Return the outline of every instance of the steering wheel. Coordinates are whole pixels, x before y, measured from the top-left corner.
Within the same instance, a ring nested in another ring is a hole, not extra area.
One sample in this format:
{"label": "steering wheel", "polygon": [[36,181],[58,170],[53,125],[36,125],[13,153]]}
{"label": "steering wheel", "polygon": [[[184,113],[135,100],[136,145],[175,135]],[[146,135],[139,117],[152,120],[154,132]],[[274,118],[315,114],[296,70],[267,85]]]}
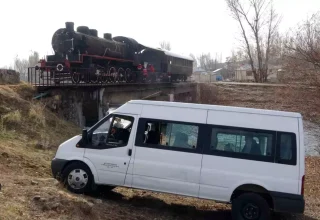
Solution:
{"label": "steering wheel", "polygon": [[117,127],[112,127],[111,130],[109,138],[114,139],[115,141],[117,134],[118,130]]}

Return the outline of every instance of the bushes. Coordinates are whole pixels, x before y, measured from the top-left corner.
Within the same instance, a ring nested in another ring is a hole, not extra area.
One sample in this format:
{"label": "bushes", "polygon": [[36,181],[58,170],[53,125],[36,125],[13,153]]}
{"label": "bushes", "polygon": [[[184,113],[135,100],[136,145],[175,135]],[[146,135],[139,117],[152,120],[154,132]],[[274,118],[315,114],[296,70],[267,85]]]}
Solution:
{"label": "bushes", "polygon": [[21,114],[22,110],[18,109],[16,110],[12,110],[9,112],[0,117],[1,123],[1,127],[0,125],[1,130],[8,129],[20,130],[22,128],[27,130],[32,129],[30,130],[34,130],[38,128],[44,128],[46,124],[46,119],[44,113],[45,106],[43,106],[39,103],[35,104],[31,104],[29,107],[28,114]]}
{"label": "bushes", "polygon": [[30,107],[27,120],[31,123],[32,128],[34,129],[38,127],[43,128],[41,127],[45,127],[46,123],[46,119],[44,111],[45,111],[45,105],[41,105],[41,103],[34,103],[36,104],[32,104]]}
{"label": "bushes", "polygon": [[18,139],[33,145],[37,143],[40,143],[47,146],[56,146],[63,141],[81,132],[80,128],[72,124],[65,121],[46,108],[46,105],[40,101],[31,99],[34,95],[32,93],[33,89],[29,86],[22,83],[14,86],[6,86],[0,85],[0,143],[2,138],[5,139]]}
{"label": "bushes", "polygon": [[15,110],[15,111],[10,112],[2,116],[0,120],[1,120],[1,124],[0,129],[3,130],[7,127],[12,128],[18,126],[21,122],[22,118],[21,114],[19,110]]}

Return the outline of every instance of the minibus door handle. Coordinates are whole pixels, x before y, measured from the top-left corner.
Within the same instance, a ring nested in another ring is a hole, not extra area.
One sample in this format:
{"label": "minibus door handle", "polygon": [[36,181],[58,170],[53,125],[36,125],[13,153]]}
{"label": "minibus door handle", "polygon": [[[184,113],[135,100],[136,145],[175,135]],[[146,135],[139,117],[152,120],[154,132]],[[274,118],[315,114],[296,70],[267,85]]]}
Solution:
{"label": "minibus door handle", "polygon": [[131,156],[132,154],[132,149],[129,149],[128,151],[128,155]]}

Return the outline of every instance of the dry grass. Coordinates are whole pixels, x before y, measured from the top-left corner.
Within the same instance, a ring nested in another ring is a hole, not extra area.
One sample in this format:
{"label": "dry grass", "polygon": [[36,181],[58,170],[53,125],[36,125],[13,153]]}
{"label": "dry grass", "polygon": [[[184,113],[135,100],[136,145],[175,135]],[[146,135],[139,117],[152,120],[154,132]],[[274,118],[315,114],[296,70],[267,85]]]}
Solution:
{"label": "dry grass", "polygon": [[[26,146],[13,145],[12,148],[7,148],[8,155],[5,156],[6,162],[0,165],[0,181],[3,185],[2,193],[0,193],[0,219],[93,219],[207,219],[230,219],[230,206],[216,203],[210,201],[159,193],[153,193],[148,191],[127,189],[119,187],[110,192],[91,196],[80,196],[69,193],[58,183],[50,177],[49,162],[49,158],[53,155],[53,151],[46,151],[30,149],[21,150]],[[306,209],[305,216],[299,216],[277,215],[272,219],[319,219],[320,208],[319,203],[320,191],[319,186],[320,176],[319,169],[314,168],[320,165],[320,158],[307,158],[306,199]],[[0,155],[4,155],[1,151]]]}
{"label": "dry grass", "polygon": [[75,125],[66,122],[50,111],[46,109],[45,105],[38,101],[33,101],[32,99],[34,91],[31,87],[25,84],[10,86],[0,86],[0,115],[1,121],[0,127],[2,131],[8,133],[8,135],[15,133],[29,138],[28,144],[34,145],[39,142],[44,142],[51,146],[56,146],[64,140],[75,134],[75,130],[78,134],[81,130]]}
{"label": "dry grass", "polygon": [[281,87],[271,86],[260,86],[229,84],[199,84],[200,88],[199,89],[200,103],[224,105],[246,107],[251,107],[265,109],[281,110],[288,111],[299,112],[303,115],[304,119],[315,122],[320,123],[320,88],[316,87],[298,87],[290,85]]}
{"label": "dry grass", "polygon": [[29,120],[35,125],[35,127],[39,126],[40,127],[45,127],[46,123],[46,118],[44,113],[45,111],[45,105],[42,105],[41,103],[38,103],[31,105],[28,116]]}
{"label": "dry grass", "polygon": [[[38,103],[31,102],[30,98],[22,97],[23,89],[19,88],[6,88],[2,91],[0,86],[0,106],[5,106],[13,112],[19,111],[21,115],[20,125],[13,129],[4,122],[5,131],[0,131],[0,182],[2,186],[0,193],[0,220],[23,219],[23,220],[32,219],[44,220],[49,219],[108,219],[112,220],[119,219],[163,219],[167,220],[194,219],[230,219],[230,206],[223,204],[218,204],[212,201],[172,195],[118,187],[112,191],[90,196],[76,195],[68,192],[55,180],[51,178],[50,163],[55,151],[55,147],[49,148],[37,149],[34,144],[41,142],[47,145],[54,144],[55,146],[78,132],[78,128],[73,125],[61,120]],[[277,215],[273,219],[320,219],[320,168],[320,158],[307,158],[306,175],[306,213],[304,217],[281,216]],[[31,132],[31,127],[36,121],[40,121]],[[5,101],[1,99],[6,93]],[[14,115],[19,113],[11,113]]]}
{"label": "dry grass", "polygon": [[7,128],[11,128],[14,129],[17,125],[18,127],[20,122],[21,124],[21,114],[19,110],[15,110],[15,111],[7,113],[2,116],[0,116],[0,131],[5,132],[6,132]]}
{"label": "dry grass", "polygon": [[21,122],[21,114],[19,110],[14,110],[16,111],[10,112],[8,113],[3,116],[2,119],[4,124],[10,124],[12,123],[17,124]]}

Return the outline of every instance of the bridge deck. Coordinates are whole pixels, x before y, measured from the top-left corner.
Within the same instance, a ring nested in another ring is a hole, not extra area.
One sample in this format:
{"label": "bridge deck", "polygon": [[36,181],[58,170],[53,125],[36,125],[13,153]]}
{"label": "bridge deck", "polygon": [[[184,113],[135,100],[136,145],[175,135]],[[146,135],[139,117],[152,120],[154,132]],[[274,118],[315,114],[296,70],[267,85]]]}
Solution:
{"label": "bridge deck", "polygon": [[125,77],[119,78],[116,81],[113,77],[112,80],[101,80],[102,78],[89,79],[93,76],[90,74],[84,75],[82,80],[76,81],[68,74],[57,76],[53,77],[49,71],[40,71],[33,68],[28,68],[28,82],[39,90],[45,90],[53,88],[72,88],[87,87],[94,88],[119,87],[131,87],[133,86],[137,88],[142,87],[147,87],[152,86],[159,87],[169,86],[175,83],[183,83],[181,82],[162,82],[158,81],[152,82],[134,82],[137,81],[132,79],[128,81]]}

